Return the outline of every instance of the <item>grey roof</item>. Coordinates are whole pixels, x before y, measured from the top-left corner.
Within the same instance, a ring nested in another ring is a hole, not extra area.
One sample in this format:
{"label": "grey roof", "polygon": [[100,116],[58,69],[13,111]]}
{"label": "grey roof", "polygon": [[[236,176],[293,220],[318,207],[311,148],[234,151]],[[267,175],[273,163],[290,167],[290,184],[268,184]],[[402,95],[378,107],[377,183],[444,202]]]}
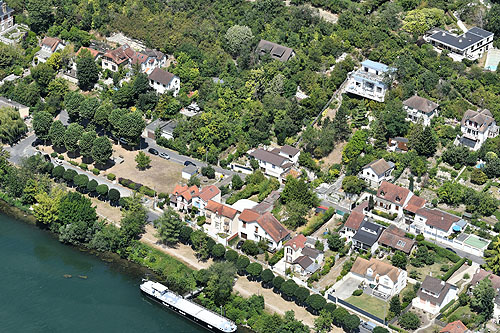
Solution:
{"label": "grey roof", "polygon": [[152,122],[146,126],[146,130],[154,131],[158,128],[159,128],[164,132],[169,133],[173,133],[173,130],[177,127],[178,123],[177,121],[173,120],[166,121],[159,119],[157,119]]}
{"label": "grey roof", "polygon": [[171,82],[175,75],[167,71],[165,71],[159,68],[155,68],[152,73],[148,76],[149,79],[162,84],[167,85]]}
{"label": "grey roof", "polygon": [[267,162],[277,166],[281,166],[284,162],[288,161],[288,159],[279,155],[260,148],[253,150],[249,155],[259,160]]}
{"label": "grey roof", "polygon": [[293,53],[293,49],[284,46],[265,40],[261,40],[258,45],[257,49],[259,53],[264,54],[268,53],[273,59],[276,59],[284,62],[285,61],[289,60]]}
{"label": "grey roof", "polygon": [[4,13],[2,6],[4,2],[2,1],[0,1],[0,16],[1,16],[12,13],[14,10],[11,8],[7,6],[6,9],[6,10]]}
{"label": "grey roof", "polygon": [[192,165],[189,165],[185,167],[182,170],[182,172],[192,175],[196,174],[198,172],[198,168],[197,167]]}
{"label": "grey roof", "polygon": [[293,261],[293,264],[297,264],[301,266],[304,269],[306,269],[313,264],[313,260],[310,258],[306,256],[302,255]]}
{"label": "grey roof", "polygon": [[358,241],[371,247],[379,238],[383,230],[383,227],[377,224],[366,221],[363,221],[355,235],[353,236],[353,240]]}
{"label": "grey roof", "polygon": [[20,109],[28,108],[28,107],[17,102],[11,100],[4,97],[0,96],[0,107],[8,107],[15,108],[19,110]]}
{"label": "grey roof", "polygon": [[[451,288],[456,289],[456,287],[439,279],[429,276],[427,276],[421,286],[417,293],[417,296],[424,301],[428,301],[434,304],[441,305],[444,299],[448,293]],[[436,295],[436,296],[426,293],[421,290],[425,290],[432,293]]]}
{"label": "grey roof", "polygon": [[460,138],[460,143],[471,148],[474,148],[477,142],[477,141],[471,139],[463,136],[463,137]]}
{"label": "grey roof", "polygon": [[426,276],[423,283],[422,282],[421,288],[438,295],[442,292],[446,284],[446,282],[440,279],[430,276]]}
{"label": "grey roof", "polygon": [[404,105],[423,112],[423,113],[427,113],[427,114],[432,112],[437,108],[440,106],[438,104],[427,99],[416,95],[414,95],[403,102]]}
{"label": "grey roof", "polygon": [[443,30],[436,32],[430,36],[430,38],[440,42],[451,46],[460,50],[464,50],[480,41],[485,38],[493,34],[482,29],[477,28],[473,28],[469,30],[469,31],[458,36]]}
{"label": "grey roof", "polygon": [[384,173],[393,168],[394,168],[394,163],[390,162],[386,162],[383,158],[378,160],[372,161],[372,162],[363,167],[363,169],[370,168],[379,176],[383,175]]}
{"label": "grey roof", "polygon": [[301,151],[300,150],[296,148],[289,145],[285,145],[281,147],[280,152],[293,156],[294,156]]}
{"label": "grey roof", "polygon": [[302,254],[307,256],[311,258],[312,259],[316,259],[321,253],[320,251],[314,248],[306,246],[302,250]]}
{"label": "grey roof", "polygon": [[396,141],[399,142],[407,143],[410,141],[406,138],[402,137],[394,137],[396,138],[391,139]]}

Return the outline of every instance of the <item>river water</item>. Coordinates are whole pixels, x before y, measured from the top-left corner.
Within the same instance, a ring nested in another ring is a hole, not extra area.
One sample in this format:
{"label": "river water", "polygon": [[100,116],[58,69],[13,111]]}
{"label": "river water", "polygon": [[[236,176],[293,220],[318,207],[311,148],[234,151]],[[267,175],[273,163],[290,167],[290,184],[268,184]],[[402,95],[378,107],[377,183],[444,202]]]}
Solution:
{"label": "river water", "polygon": [[111,263],[72,247],[62,244],[51,234],[19,220],[0,214],[0,332],[144,332],[205,332],[202,328],[146,299],[140,292],[138,286],[144,274],[133,264]]}

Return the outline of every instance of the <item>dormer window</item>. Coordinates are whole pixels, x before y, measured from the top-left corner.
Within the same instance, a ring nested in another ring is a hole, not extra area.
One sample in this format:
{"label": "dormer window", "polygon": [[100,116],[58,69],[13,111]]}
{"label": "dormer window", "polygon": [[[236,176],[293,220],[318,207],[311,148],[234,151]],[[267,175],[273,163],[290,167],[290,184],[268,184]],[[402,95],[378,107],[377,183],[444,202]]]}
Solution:
{"label": "dormer window", "polygon": [[395,200],[399,202],[400,200],[401,202],[401,198],[398,196],[397,195],[395,199],[397,199]]}
{"label": "dormer window", "polygon": [[384,190],[381,190],[380,192],[381,196],[385,196],[385,194]]}

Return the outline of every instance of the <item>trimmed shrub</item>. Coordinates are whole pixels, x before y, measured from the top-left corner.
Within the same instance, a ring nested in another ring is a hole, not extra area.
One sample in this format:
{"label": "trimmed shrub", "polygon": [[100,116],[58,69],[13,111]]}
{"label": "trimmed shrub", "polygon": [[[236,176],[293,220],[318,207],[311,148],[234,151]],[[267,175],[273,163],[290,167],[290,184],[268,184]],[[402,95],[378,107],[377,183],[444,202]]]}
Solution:
{"label": "trimmed shrub", "polygon": [[73,182],[74,179],[78,174],[75,170],[71,169],[67,169],[64,173],[63,175],[63,179],[68,183]]}
{"label": "trimmed shrub", "polygon": [[93,179],[91,180],[90,180],[87,186],[87,190],[90,192],[92,192],[96,191],[96,189],[98,185],[97,181]]}
{"label": "trimmed shrub", "polygon": [[441,279],[444,281],[447,281],[460,267],[464,264],[467,259],[466,258],[462,258],[452,267],[443,275]]}
{"label": "trimmed shrub", "polygon": [[53,158],[56,158],[58,156],[57,152],[53,152],[49,155]]}
{"label": "trimmed shrub", "polygon": [[225,254],[225,260],[235,263],[238,259],[238,254],[235,250],[229,249]]}
{"label": "trimmed shrub", "polygon": [[104,197],[108,196],[107,195],[109,190],[107,185],[105,184],[99,184],[96,189],[96,193],[97,192],[99,196]]}
{"label": "trimmed shrub", "polygon": [[114,181],[116,179],[116,175],[112,174],[114,173],[110,173],[107,175],[107,179],[111,181]]}
{"label": "trimmed shrub", "polygon": [[282,248],[272,256],[268,263],[269,263],[270,266],[273,266],[278,262],[284,257],[284,248]]}
{"label": "trimmed shrub", "polygon": [[80,163],[79,167],[84,170],[88,170],[88,165],[84,163]]}
{"label": "trimmed shrub", "polygon": [[[154,190],[144,185],[139,188],[139,192],[145,195],[152,197],[154,197],[156,193]],[[136,186],[137,188],[137,183]]]}
{"label": "trimmed shrub", "polygon": [[117,202],[119,201],[121,196],[119,191],[116,189],[113,188],[109,190],[108,196],[110,201]]}
{"label": "trimmed shrub", "polygon": [[285,281],[283,277],[279,276],[277,276],[273,279],[272,283],[274,288],[277,288],[275,289],[280,290],[282,285]]}
{"label": "trimmed shrub", "polygon": [[352,295],[355,296],[361,296],[363,294],[363,290],[359,289],[358,289],[354,291],[353,291]]}
{"label": "trimmed shrub", "polygon": [[100,174],[100,170],[96,168],[94,168],[93,167],[92,172],[94,175],[99,175]]}
{"label": "trimmed shrub", "polygon": [[309,307],[310,307],[317,313],[323,309],[325,307],[326,303],[326,299],[322,296],[318,294],[313,294],[308,297],[307,296],[306,302]]}
{"label": "trimmed shrub", "polygon": [[63,176],[65,172],[65,168],[64,167],[59,165],[59,166],[54,167],[52,171],[52,176],[56,178],[61,179]]}

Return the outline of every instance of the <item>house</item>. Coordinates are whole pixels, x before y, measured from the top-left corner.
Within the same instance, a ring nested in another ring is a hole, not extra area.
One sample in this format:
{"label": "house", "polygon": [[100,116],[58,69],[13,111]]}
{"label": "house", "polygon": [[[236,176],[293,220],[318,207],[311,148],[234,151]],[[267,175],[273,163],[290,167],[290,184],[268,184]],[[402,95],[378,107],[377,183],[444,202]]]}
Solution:
{"label": "house", "polygon": [[432,29],[424,36],[424,40],[425,40],[438,49],[442,50],[446,50],[457,56],[457,60],[461,60],[465,58],[471,60],[479,59],[486,51],[493,47],[493,40],[494,34],[490,32],[477,27],[473,27],[465,33],[458,35],[448,32],[438,28]]}
{"label": "house", "polygon": [[62,40],[58,38],[50,37],[45,37],[41,43],[41,49],[34,55],[33,63],[35,66],[40,63],[45,63],[50,57],[54,53],[62,50],[65,46]]}
{"label": "house", "polygon": [[415,123],[420,122],[425,126],[429,126],[432,118],[438,114],[437,110],[439,106],[438,104],[429,100],[425,98],[414,95],[403,102],[403,107],[407,114],[407,120]]}
{"label": "house", "polygon": [[141,72],[148,74],[152,73],[153,69],[160,68],[166,66],[167,62],[167,58],[165,54],[160,51],[151,49],[147,49],[141,52],[137,52],[132,58],[131,63],[132,65],[136,64],[140,64]]}
{"label": "house", "polygon": [[246,240],[252,240],[256,242],[262,241],[266,241],[271,251],[280,249],[283,245],[285,241],[289,239],[290,235],[290,231],[285,228],[271,213],[267,212],[263,214],[260,214],[250,209],[243,210],[238,219],[238,229],[239,237]]}
{"label": "house", "polygon": [[24,119],[28,117],[30,108],[17,102],[11,100],[4,97],[0,96],[0,107],[3,107],[12,108],[19,112],[21,119]]}
{"label": "house", "polygon": [[292,265],[294,271],[304,275],[315,273],[320,268],[324,258],[324,253],[314,248],[315,239],[299,234],[284,244],[285,262]]}
{"label": "house", "polygon": [[416,243],[415,241],[405,236],[406,234],[405,230],[400,229],[393,225],[392,225],[385,229],[382,233],[378,241],[381,246],[389,247],[395,251],[401,251],[409,256],[415,248]]}
{"label": "house", "polygon": [[458,288],[438,278],[427,276],[426,277],[417,293],[417,297],[413,299],[412,304],[413,306],[431,314],[435,315],[447,304],[456,297]]}
{"label": "house", "polygon": [[368,60],[366,60],[361,63],[361,68],[351,73],[348,79],[347,85],[345,89],[346,92],[357,95],[380,102],[384,102],[385,94],[389,87],[387,85],[386,80],[387,80],[386,76],[391,74],[393,69],[384,64]]}
{"label": "house", "polygon": [[105,71],[107,69],[113,72],[117,72],[121,65],[121,67],[129,65],[129,63],[135,52],[127,43],[113,50],[107,50],[102,57],[102,67]]}
{"label": "house", "polygon": [[366,220],[363,220],[358,230],[352,238],[352,248],[373,253],[376,251],[379,245],[378,240],[384,228],[384,227]]}
{"label": "house", "polygon": [[405,222],[409,225],[411,225],[415,220],[415,216],[417,211],[425,206],[425,205],[427,201],[426,200],[418,196],[414,195],[412,195],[410,199],[406,205],[405,204],[404,210]]}
{"label": "house", "polygon": [[295,163],[297,163],[300,152],[299,149],[286,145],[280,148],[275,148],[270,151],[260,148],[255,149],[249,152],[249,156],[257,160],[261,169],[265,175],[275,177],[280,180],[284,179]]}
{"label": "house", "polygon": [[495,298],[493,299],[494,305],[493,317],[497,323],[500,319],[500,276],[496,275],[481,268],[478,268],[476,272],[473,276],[470,285],[470,289],[474,288],[479,282],[486,278],[490,280],[492,285],[495,291]]}
{"label": "house", "polygon": [[192,165],[188,165],[183,168],[181,174],[182,178],[188,180],[193,176],[197,175],[198,173],[198,169],[197,167]]}
{"label": "house", "polygon": [[366,220],[366,216],[362,212],[353,210],[347,219],[342,229],[341,229],[339,234],[340,234],[342,238],[346,238],[346,242],[348,242],[352,241],[352,238],[356,233],[360,227],[362,223]]}
{"label": "house", "polygon": [[299,273],[304,276],[307,275],[312,274],[319,270],[321,266],[321,265],[313,261],[312,258],[308,257],[309,256],[302,255],[293,262],[292,264],[295,272]]}
{"label": "house", "polygon": [[0,33],[5,31],[10,28],[14,25],[14,18],[13,13],[14,15],[14,11],[12,8],[8,7],[6,2],[4,1],[0,1]]}
{"label": "house", "polygon": [[170,197],[170,202],[172,207],[180,211],[189,211],[195,207],[198,211],[198,215],[205,215],[205,209],[208,204],[210,200],[220,203],[221,199],[221,195],[220,191],[216,186],[212,185],[205,187],[200,190],[197,186],[176,185]]}
{"label": "house", "polygon": [[76,54],[76,56],[80,56],[78,55],[84,50],[88,50],[94,59],[94,61],[96,61],[101,58],[104,53],[98,50],[88,47],[83,47],[82,45]]}
{"label": "house", "polygon": [[457,137],[454,143],[455,145],[461,144],[466,146],[475,151],[478,151],[487,138],[492,138],[498,136],[499,129],[491,112],[486,109],[484,109],[479,111],[467,110],[461,122],[461,129],[462,135]]}
{"label": "house", "polygon": [[392,180],[391,173],[394,169],[394,163],[385,161],[382,157],[382,159],[376,160],[364,166],[359,176],[360,178],[365,180],[369,186],[374,187],[379,187],[382,181],[388,181]]}
{"label": "house", "polygon": [[465,229],[466,222],[459,217],[437,209],[420,208],[416,211],[414,223],[410,225],[410,230],[416,234],[424,234],[425,238],[430,238],[436,240],[445,240],[452,234],[454,229],[458,231]]}
{"label": "house", "polygon": [[156,119],[147,125],[144,130],[142,134],[143,138],[150,138],[156,140],[156,133],[158,129],[161,136],[167,139],[174,139],[174,131],[178,124],[178,122],[174,120],[164,121],[160,119]]}
{"label": "house", "polygon": [[257,53],[259,56],[268,55],[272,58],[280,61],[285,62],[295,55],[293,49],[284,46],[265,40],[260,40],[257,47]]}
{"label": "house", "polygon": [[458,320],[447,324],[444,328],[440,330],[440,333],[473,333],[459,320]]}
{"label": "house", "polygon": [[390,152],[407,152],[408,150],[408,139],[403,137],[397,137],[393,138],[388,139],[388,149],[386,149]]}
{"label": "house", "polygon": [[407,272],[401,269],[373,258],[367,260],[361,257],[358,257],[351,268],[351,273],[355,276],[362,279],[367,285],[373,286],[373,294],[386,299],[398,294],[407,286]]}
{"label": "house", "polygon": [[301,256],[302,249],[305,247],[305,242],[306,244],[307,237],[302,234],[298,234],[293,238],[288,241],[284,246],[284,258],[286,262],[290,263],[294,262],[297,258]]}
{"label": "house", "polygon": [[375,205],[375,209],[383,211],[390,214],[396,214],[399,219],[403,216],[403,209],[413,195],[413,193],[407,189],[388,182],[383,180],[379,187],[375,199],[374,197]]}
{"label": "house", "polygon": [[163,70],[159,68],[155,68],[148,77],[149,81],[149,85],[159,94],[163,94],[168,91],[172,91],[174,98],[179,93],[180,87],[180,78],[177,76],[167,71]]}
{"label": "house", "polygon": [[235,209],[229,206],[213,200],[208,200],[207,204],[205,208],[205,214],[206,220],[203,226],[204,231],[208,234],[214,237],[218,234],[222,233],[230,236],[234,235],[238,233],[238,220],[239,212]]}

